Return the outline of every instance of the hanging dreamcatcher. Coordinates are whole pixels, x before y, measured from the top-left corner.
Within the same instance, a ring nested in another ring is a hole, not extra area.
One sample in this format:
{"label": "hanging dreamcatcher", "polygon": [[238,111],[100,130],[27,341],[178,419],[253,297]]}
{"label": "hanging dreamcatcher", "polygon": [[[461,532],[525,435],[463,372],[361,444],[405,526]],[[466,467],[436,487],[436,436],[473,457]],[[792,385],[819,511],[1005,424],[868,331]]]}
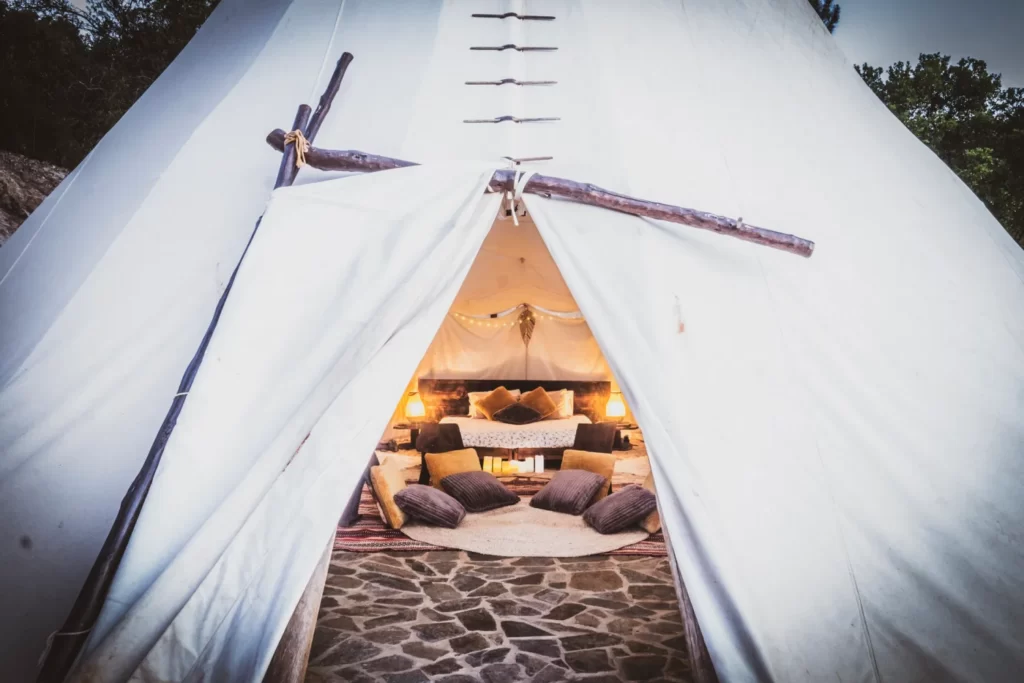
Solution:
{"label": "hanging dreamcatcher", "polygon": [[531,308],[527,306],[523,306],[518,318],[518,322],[519,328],[524,345],[528,346],[536,323],[536,319]]}

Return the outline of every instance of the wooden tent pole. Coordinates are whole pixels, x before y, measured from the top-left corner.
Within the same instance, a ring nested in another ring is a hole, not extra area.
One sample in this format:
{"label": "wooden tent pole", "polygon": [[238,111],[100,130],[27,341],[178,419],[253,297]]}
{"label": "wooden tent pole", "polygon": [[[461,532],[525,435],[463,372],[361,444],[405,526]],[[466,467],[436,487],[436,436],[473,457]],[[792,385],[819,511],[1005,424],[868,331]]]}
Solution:
{"label": "wooden tent pole", "polygon": [[[209,326],[182,378],[170,407],[144,463],[122,500],[117,516],[77,598],[61,629],[51,636],[52,642],[37,676],[37,683],[61,683],[67,676],[98,617],[152,483],[164,450],[204,356],[245,254],[261,224],[259,219],[215,309]],[[346,52],[339,61],[317,110],[320,116],[315,129],[310,128],[306,138],[312,141],[337,92],[352,55]],[[297,174],[285,167],[295,168],[295,149],[290,144],[283,154],[275,188],[291,185]],[[292,129],[305,129],[310,122],[311,108],[304,104],[299,106]]]}
{"label": "wooden tent pole", "polygon": [[[684,225],[710,231],[806,257],[813,255],[814,242],[796,236],[750,225],[728,217],[687,208],[630,197],[594,185],[561,178],[536,174],[529,179],[523,191],[527,193],[551,196],[620,212]],[[414,162],[350,150],[319,149],[311,146],[305,157],[308,164],[321,170],[340,171],[374,172],[418,165]],[[514,190],[515,170],[503,169],[495,172],[491,185],[492,189],[506,191]],[[278,129],[270,133],[266,140],[271,147],[280,151],[284,148],[284,131]]]}

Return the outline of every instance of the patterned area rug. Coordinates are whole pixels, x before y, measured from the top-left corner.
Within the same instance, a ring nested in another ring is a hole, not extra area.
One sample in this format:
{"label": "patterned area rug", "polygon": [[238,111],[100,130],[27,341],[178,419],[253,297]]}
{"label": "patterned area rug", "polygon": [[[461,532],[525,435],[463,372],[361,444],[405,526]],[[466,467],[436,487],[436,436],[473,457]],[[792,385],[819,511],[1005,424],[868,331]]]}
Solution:
{"label": "patterned area rug", "polygon": [[[387,551],[419,551],[438,550],[439,547],[411,539],[399,530],[395,530],[386,526],[368,487],[364,486],[361,495],[358,520],[351,526],[339,526],[334,545],[334,550],[367,553]],[[639,556],[666,557],[667,553],[663,534],[659,531],[643,541],[606,553],[613,556]],[[503,482],[519,496],[533,496],[548,480],[528,477],[517,477]],[[618,490],[623,484],[613,484],[613,490]]]}

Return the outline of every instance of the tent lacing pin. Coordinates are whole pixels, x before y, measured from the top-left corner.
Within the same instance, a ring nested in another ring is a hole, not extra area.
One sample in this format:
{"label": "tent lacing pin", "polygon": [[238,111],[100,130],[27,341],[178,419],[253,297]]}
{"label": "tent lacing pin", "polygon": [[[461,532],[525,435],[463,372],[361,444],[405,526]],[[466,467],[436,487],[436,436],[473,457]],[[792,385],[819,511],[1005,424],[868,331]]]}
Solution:
{"label": "tent lacing pin", "polygon": [[739,230],[743,229],[744,225],[743,218],[739,217],[740,218],[736,219],[734,229]]}
{"label": "tent lacing pin", "polygon": [[[522,207],[521,201],[522,195],[526,185],[538,171],[522,171],[519,166],[518,162],[512,162],[515,169],[515,174],[513,180],[513,187],[512,191],[507,191],[506,194],[510,214],[515,225],[519,226],[518,220],[520,207]],[[525,209],[521,215],[525,216]]]}

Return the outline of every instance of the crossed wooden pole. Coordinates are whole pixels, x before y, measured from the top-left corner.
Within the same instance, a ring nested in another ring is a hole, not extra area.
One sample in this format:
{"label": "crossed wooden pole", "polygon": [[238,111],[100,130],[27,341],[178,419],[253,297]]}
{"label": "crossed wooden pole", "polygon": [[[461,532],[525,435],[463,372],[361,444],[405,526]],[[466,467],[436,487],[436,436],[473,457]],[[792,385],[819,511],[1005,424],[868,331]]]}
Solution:
{"label": "crossed wooden pole", "polygon": [[[558,198],[638,216],[680,224],[729,236],[807,257],[811,256],[815,246],[812,241],[785,233],[746,224],[740,219],[734,219],[712,213],[628,196],[590,184],[557,177],[533,174],[523,188],[522,192]],[[375,172],[419,165],[415,162],[353,150],[332,150],[310,146],[305,152],[305,163],[315,168],[328,171]],[[496,170],[489,188],[498,191],[514,191],[517,172],[511,169]],[[294,143],[286,142],[286,132],[276,128],[265,138],[269,145],[294,160]],[[335,94],[340,83],[332,82],[324,96]],[[292,180],[297,169],[289,168]]]}

